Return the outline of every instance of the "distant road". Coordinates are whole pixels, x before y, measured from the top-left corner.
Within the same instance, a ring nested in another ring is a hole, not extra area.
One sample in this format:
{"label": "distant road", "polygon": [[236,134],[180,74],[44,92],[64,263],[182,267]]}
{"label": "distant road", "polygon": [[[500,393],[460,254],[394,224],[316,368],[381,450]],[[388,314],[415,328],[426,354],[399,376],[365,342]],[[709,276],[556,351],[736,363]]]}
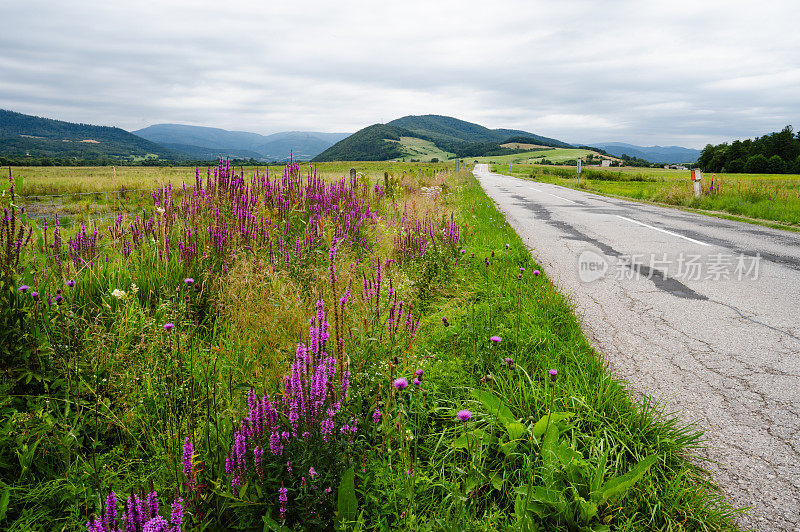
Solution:
{"label": "distant road", "polygon": [[761,531],[800,530],[800,234],[596,195],[576,190],[490,173],[486,164],[475,166],[475,175],[565,295],[573,299],[588,337],[612,365],[615,375],[630,382],[631,390],[661,399],[686,422],[696,422],[706,433],[709,447],[700,453],[718,464],[706,464],[734,506],[752,506],[751,515],[741,519],[740,526]]}

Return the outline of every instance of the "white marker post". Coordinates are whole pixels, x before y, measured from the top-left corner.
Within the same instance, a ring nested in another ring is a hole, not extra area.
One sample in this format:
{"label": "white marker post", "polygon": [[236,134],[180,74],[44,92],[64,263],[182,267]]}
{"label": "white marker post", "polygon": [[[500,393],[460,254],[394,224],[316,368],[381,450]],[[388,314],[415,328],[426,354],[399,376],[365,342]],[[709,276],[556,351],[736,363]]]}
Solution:
{"label": "white marker post", "polygon": [[700,170],[691,170],[691,178],[693,183],[694,193],[694,197],[701,197],[701,184],[702,174]]}
{"label": "white marker post", "polygon": [[582,161],[579,157],[577,160],[577,172],[578,176],[580,176],[582,169]]}

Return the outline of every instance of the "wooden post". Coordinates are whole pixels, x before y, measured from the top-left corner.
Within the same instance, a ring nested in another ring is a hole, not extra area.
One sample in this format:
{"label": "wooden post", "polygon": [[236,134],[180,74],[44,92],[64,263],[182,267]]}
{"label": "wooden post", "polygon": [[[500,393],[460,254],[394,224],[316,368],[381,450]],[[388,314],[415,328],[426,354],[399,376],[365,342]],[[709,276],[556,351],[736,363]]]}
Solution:
{"label": "wooden post", "polygon": [[350,179],[352,187],[355,187],[357,178],[356,175],[356,169],[351,167],[350,172]]}
{"label": "wooden post", "polygon": [[385,171],[384,176],[384,181],[385,189],[388,190],[389,188],[389,180],[388,171]]}

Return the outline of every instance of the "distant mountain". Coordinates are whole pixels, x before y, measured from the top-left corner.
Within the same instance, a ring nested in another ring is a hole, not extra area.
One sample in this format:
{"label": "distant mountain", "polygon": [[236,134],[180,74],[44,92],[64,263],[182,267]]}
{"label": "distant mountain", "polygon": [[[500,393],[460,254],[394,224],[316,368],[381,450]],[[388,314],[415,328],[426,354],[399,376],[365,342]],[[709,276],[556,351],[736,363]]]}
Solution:
{"label": "distant mountain", "polygon": [[350,134],[341,133],[300,132],[296,131],[284,132],[268,135],[239,131],[232,131],[216,128],[175,124],[158,124],[132,132],[146,139],[195,156],[203,154],[226,155],[267,160],[287,160],[291,151],[296,159],[307,160],[312,158]]}
{"label": "distant mountain", "polygon": [[179,153],[128,132],[121,128],[74,123],[28,115],[6,110],[0,110],[0,155],[15,157],[26,157],[73,158],[88,160],[150,158],[172,159],[183,158]]}
{"label": "distant mountain", "polygon": [[557,147],[572,148],[570,144],[554,139],[519,130],[505,129],[489,129],[483,126],[451,117],[439,115],[423,115],[417,116],[411,115],[390,121],[389,125],[397,126],[429,137],[474,143],[493,142],[503,142],[512,137],[525,137],[536,141],[535,143],[540,145]]}
{"label": "distant mountain", "polygon": [[435,150],[428,149],[429,154],[436,151],[458,157],[497,155],[516,152],[515,150],[500,145],[513,138],[515,142],[528,142],[535,145],[572,148],[570,144],[554,139],[519,130],[503,129],[490,129],[480,125],[441,115],[425,115],[421,116],[406,116],[392,121],[386,124],[376,124],[369,126],[338,142],[315,157],[313,161],[354,160],[385,160],[401,158],[413,158],[415,152],[408,147],[412,145],[422,143]]}
{"label": "distant mountain", "polygon": [[651,146],[647,147],[617,142],[607,142],[605,143],[593,143],[592,146],[600,148],[604,150],[610,154],[618,157],[624,154],[633,157],[641,158],[653,163],[695,163],[701,154],[701,150],[687,148],[675,146]]}

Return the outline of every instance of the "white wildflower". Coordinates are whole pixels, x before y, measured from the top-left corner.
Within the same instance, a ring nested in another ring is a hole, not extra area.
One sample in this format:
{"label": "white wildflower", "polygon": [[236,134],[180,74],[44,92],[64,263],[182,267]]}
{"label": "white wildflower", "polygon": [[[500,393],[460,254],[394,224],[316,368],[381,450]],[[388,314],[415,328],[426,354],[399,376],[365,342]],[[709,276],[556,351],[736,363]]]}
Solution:
{"label": "white wildflower", "polygon": [[113,294],[111,295],[120,300],[124,298],[125,298],[126,294],[125,292],[119,289],[115,289],[112,293]]}

